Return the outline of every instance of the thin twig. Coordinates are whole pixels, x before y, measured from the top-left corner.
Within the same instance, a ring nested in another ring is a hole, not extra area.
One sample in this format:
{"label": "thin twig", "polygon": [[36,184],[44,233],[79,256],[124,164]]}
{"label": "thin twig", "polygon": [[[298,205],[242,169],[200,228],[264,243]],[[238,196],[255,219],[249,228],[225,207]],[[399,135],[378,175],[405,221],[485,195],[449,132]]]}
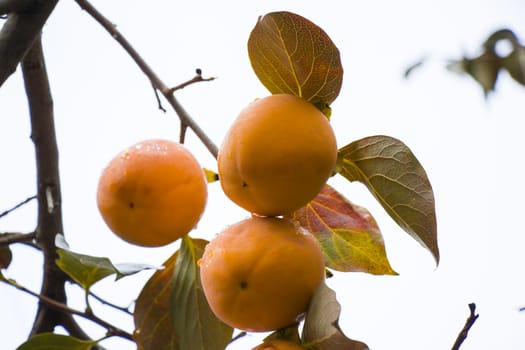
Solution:
{"label": "thin twig", "polygon": [[[62,327],[67,331],[70,336],[80,339],[85,340],[91,340],[88,334],[86,334],[84,330],[80,327],[74,318],[72,314],[62,313],[63,316],[61,320]],[[107,350],[99,344],[94,344],[96,345],[91,346],[90,350]],[[100,341],[106,338],[108,337],[98,340]]]}
{"label": "thin twig", "polygon": [[469,331],[479,316],[479,314],[475,314],[475,311],[476,307],[475,303],[471,303],[467,306],[469,306],[470,312],[468,319],[467,319],[463,328],[459,334],[451,350],[458,350],[463,342],[467,338],[468,334]]}
{"label": "thin twig", "polygon": [[104,299],[91,291],[89,291],[89,295],[101,303],[105,305],[113,308],[120,311],[125,313],[129,315],[133,315],[133,313],[126,307],[122,307],[112,303]]}
{"label": "thin twig", "polygon": [[157,75],[132,46],[112,22],[111,22],[104,16],[89,2],[85,0],[76,0],[80,7],[93,17],[122,47],[132,58],[142,71],[148,77],[155,88],[158,89],[170,104],[180,119],[185,124],[195,133],[212,155],[216,158],[218,153],[218,148],[214,143],[186,111],[170,91],[170,89]]}
{"label": "thin twig", "polygon": [[134,342],[132,335],[128,332],[117,327],[91,313],[84,312],[74,309],[63,303],[57,301],[44,295],[39,294],[19,284],[13,280],[5,278],[0,278],[0,282],[3,282],[19,290],[35,297],[50,307],[67,314],[76,315],[91,321],[101,326],[107,330],[109,335],[119,336]]}
{"label": "thin twig", "polygon": [[20,207],[26,204],[32,200],[37,198],[37,196],[35,195],[25,199],[25,200],[17,204],[13,207],[4,211],[5,212],[0,213],[0,218],[1,218],[9,214]]}
{"label": "thin twig", "polygon": [[200,69],[196,69],[196,75],[191,79],[176,86],[169,89],[168,88],[168,93],[172,94],[173,93],[178,90],[182,89],[192,84],[199,82],[206,82],[215,80],[215,77],[203,78],[202,76],[202,72]]}
{"label": "thin twig", "polygon": [[156,87],[152,84],[153,90],[158,104],[158,108],[163,112],[165,113],[167,112],[165,108],[163,106],[161,101]]}
{"label": "thin twig", "polygon": [[188,127],[181,119],[180,126],[179,143],[182,144],[184,144],[187,130]]}
{"label": "thin twig", "polygon": [[243,331],[241,331],[241,332],[231,339],[229,343],[230,344],[247,335],[247,332]]}
{"label": "thin twig", "polygon": [[36,232],[26,233],[13,233],[9,232],[11,233],[4,233],[0,234],[0,245],[7,245],[15,243],[20,243],[31,242],[35,239],[36,235]]}

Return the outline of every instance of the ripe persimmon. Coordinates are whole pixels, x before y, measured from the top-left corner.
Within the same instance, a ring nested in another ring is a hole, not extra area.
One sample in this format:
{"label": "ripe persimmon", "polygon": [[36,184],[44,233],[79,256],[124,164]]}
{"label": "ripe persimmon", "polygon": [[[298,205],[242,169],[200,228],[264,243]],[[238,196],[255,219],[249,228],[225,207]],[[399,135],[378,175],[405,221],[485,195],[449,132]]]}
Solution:
{"label": "ripe persimmon", "polygon": [[301,346],[302,345],[290,341],[278,339],[274,339],[272,340],[264,341],[263,343],[258,345],[251,350],[304,350],[305,348]]}
{"label": "ripe persimmon", "polygon": [[127,242],[141,246],[160,246],[168,244],[187,234],[198,222],[205,208],[207,197],[207,185],[203,170],[193,155],[181,144],[169,140],[153,139],[134,144],[113,158],[103,171],[99,180],[97,195],[97,204],[102,217],[110,229],[118,236]]}
{"label": "ripe persimmon", "polygon": [[227,227],[208,243],[199,262],[202,287],[209,305],[216,316],[230,326],[247,331],[260,332],[278,329],[293,324],[307,309],[318,284],[324,279],[324,262],[320,246],[315,237],[285,219],[270,217],[260,217],[254,216]]}
{"label": "ripe persimmon", "polygon": [[288,214],[304,206],[317,195],[332,173],[337,160],[337,146],[335,136],[327,117],[312,104],[299,97],[287,94],[275,94],[256,100],[242,110],[228,131],[220,148],[218,158],[218,169],[220,182],[224,192],[231,200],[248,211],[264,216],[275,216]]}

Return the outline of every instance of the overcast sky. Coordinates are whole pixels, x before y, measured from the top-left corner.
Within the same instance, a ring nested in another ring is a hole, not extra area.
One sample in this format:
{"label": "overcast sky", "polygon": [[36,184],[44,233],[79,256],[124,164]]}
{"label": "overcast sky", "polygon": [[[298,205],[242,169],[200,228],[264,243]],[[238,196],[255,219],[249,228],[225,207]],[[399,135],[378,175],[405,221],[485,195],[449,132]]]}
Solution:
{"label": "overcast sky", "polygon": [[[278,10],[294,11],[321,26],[339,47],[345,73],[342,92],[333,105],[332,121],[340,147],[365,136],[386,134],[406,142],[424,166],[433,185],[436,203],[441,264],[435,269],[431,255],[394,224],[363,186],[349,183],[337,175],[329,182],[355,203],[369,208],[383,233],[390,262],[400,276],[389,277],[360,274],[338,274],[327,283],[335,289],[342,307],[341,326],[348,336],[364,341],[374,350],[410,349],[449,350],[468,315],[468,303],[476,302],[480,316],[461,349],[525,349],[525,314],[517,311],[525,302],[525,285],[523,281],[525,234],[521,220],[523,213],[523,169],[525,89],[503,74],[498,82],[497,92],[486,101],[480,88],[467,77],[455,75],[444,69],[448,59],[473,54],[491,32],[506,26],[525,40],[525,2],[519,0],[489,1],[285,1],[149,1],[113,0],[93,2],[115,24],[167,85],[176,85],[192,77],[196,68],[201,68],[205,76],[217,76],[213,82],[191,85],[175,95],[218,145],[237,113],[253,99],[268,94],[251,71],[246,48],[247,38],[259,15]],[[179,122],[173,111],[160,112],[149,82],[119,46],[73,1],[61,1],[43,31],[44,48],[54,101],[60,158],[65,234],[72,249],[85,254],[109,257],[113,262],[141,262],[159,265],[174,252],[178,244],[152,249],[131,246],[111,234],[96,210],[95,193],[100,171],[117,152],[139,140],[156,137],[177,139]],[[20,69],[0,89],[0,212],[35,194],[34,154]],[[27,337],[33,318],[36,300],[0,284],[0,333],[4,349],[13,349]],[[244,218],[246,214],[225,198],[218,184],[212,184],[206,213],[192,236],[209,239],[225,226]],[[16,246],[14,262],[5,274],[32,289],[39,290],[41,261],[38,253],[24,246]],[[131,302],[151,273],[144,272],[116,283],[109,278],[94,286],[94,291],[123,306]],[[35,228],[35,207],[33,203],[0,220],[0,232],[29,232]],[[187,143],[204,167],[216,169],[215,161],[191,133]],[[131,332],[132,320],[95,305],[97,312]],[[402,78],[404,69],[422,57],[427,57],[427,63],[408,80]],[[230,349],[246,349],[256,344],[263,335],[249,335],[233,344]],[[133,343],[116,339],[103,343],[110,349],[133,349]],[[82,308],[81,291],[70,287],[72,306]],[[86,323],[94,337],[102,336],[103,330]]]}

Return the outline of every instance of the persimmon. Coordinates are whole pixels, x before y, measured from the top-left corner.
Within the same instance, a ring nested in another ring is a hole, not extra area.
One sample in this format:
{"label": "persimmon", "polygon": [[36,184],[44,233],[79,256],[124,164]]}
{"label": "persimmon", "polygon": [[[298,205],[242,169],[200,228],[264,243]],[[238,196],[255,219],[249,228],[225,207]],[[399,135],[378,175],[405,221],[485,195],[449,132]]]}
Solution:
{"label": "persimmon", "polygon": [[305,348],[301,346],[302,345],[290,341],[278,339],[274,339],[272,340],[264,341],[263,343],[258,345],[251,350],[304,350]]}
{"label": "persimmon", "polygon": [[126,149],[113,158],[103,171],[99,180],[97,194],[97,204],[102,217],[110,229],[118,236],[124,240],[135,245],[152,247],[166,245],[186,235],[198,222],[205,208],[207,200],[207,185],[203,170],[194,156],[181,144],[169,140],[153,139],[140,142]]}
{"label": "persimmon", "polygon": [[299,97],[287,94],[275,94],[256,100],[243,109],[226,134],[218,155],[218,169],[220,182],[224,192],[231,200],[248,211],[264,216],[277,216],[291,213],[305,205],[317,195],[332,173],[337,160],[337,145],[335,136],[327,117],[312,104]]}
{"label": "persimmon", "polygon": [[324,262],[320,246],[315,237],[287,220],[279,218],[254,216],[227,227],[208,243],[199,262],[202,287],[209,305],[215,315],[225,323],[235,328],[255,332],[269,331],[282,328],[292,324],[306,311],[317,286],[324,278]]}

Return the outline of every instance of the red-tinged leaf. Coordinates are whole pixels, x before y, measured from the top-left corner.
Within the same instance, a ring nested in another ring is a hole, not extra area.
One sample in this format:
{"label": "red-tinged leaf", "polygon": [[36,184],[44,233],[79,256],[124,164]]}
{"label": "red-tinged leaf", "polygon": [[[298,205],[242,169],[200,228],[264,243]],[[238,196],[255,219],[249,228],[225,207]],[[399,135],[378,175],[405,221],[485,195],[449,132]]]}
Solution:
{"label": "red-tinged leaf", "polygon": [[321,283],[317,289],[311,302],[308,310],[303,329],[302,336],[303,342],[308,349],[317,350],[369,350],[368,346],[364,343],[348,338],[341,330],[338,323],[341,310],[340,305],[336,299],[336,295],[334,291],[328,287],[325,283]]}
{"label": "red-tinged leaf", "polygon": [[186,349],[199,350],[223,350],[232,337],[233,329],[225,325],[214,316],[206,301],[201,286],[197,263],[208,241],[186,237],[182,239],[180,250],[164,263],[165,268],[156,272],[145,285],[137,300],[134,313],[135,327],[134,337],[140,350],[182,350]]}
{"label": "red-tinged leaf", "polygon": [[383,238],[374,219],[366,209],[351,203],[333,188],[326,184],[319,195],[306,206],[295,212],[293,218],[303,227],[307,229],[317,237],[322,247],[327,267],[340,271],[364,272],[372,274],[381,274],[394,275],[398,274],[391,267],[386,254]]}
{"label": "red-tinged leaf", "polygon": [[134,338],[137,343],[138,349],[145,350],[168,350],[177,349],[177,334],[171,317],[170,306],[170,299],[173,275],[174,266],[179,253],[177,250],[163,265],[165,268],[155,272],[151,277],[143,288],[136,302],[134,312],[134,317],[135,327]]}
{"label": "red-tinged leaf", "polygon": [[320,27],[305,18],[291,12],[272,12],[259,18],[249,37],[248,44],[248,52],[253,69],[259,79],[271,93],[286,93],[296,95],[315,104],[321,108],[332,103],[338,95],[342,86],[343,69],[341,64],[339,51],[330,38]]}
{"label": "red-tinged leaf", "polygon": [[93,345],[97,344],[98,341],[91,340],[91,341],[82,340],[69,336],[51,333],[41,333],[43,334],[38,334],[32,337],[18,347],[17,350],[87,350],[91,349]]}
{"label": "red-tinged leaf", "polygon": [[353,142],[339,150],[338,172],[350,181],[358,181],[366,185],[370,191],[394,221],[424,247],[431,252],[437,264],[439,263],[439,251],[437,241],[437,228],[434,196],[430,182],[424,169],[412,152],[404,143],[391,137],[381,135],[369,137]]}
{"label": "red-tinged leaf", "polygon": [[8,268],[12,260],[12,253],[9,246],[7,245],[3,245],[1,246],[0,247],[0,269],[3,269]]}

